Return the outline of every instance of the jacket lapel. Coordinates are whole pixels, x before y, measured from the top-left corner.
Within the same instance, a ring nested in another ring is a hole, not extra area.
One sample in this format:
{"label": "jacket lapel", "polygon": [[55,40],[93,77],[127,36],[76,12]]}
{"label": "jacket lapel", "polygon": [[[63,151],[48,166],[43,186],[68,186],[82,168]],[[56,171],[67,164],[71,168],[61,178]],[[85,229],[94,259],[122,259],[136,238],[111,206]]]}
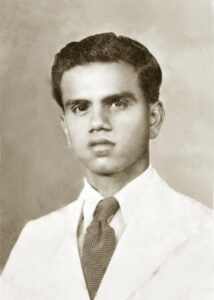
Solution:
{"label": "jacket lapel", "polygon": [[[65,243],[61,249],[61,253],[59,255],[64,265],[62,274],[63,278],[58,282],[63,282],[64,288],[63,288],[66,292],[66,295],[64,295],[64,299],[82,299],[89,300],[89,297],[82,270],[78,247],[77,234],[77,230],[78,226],[82,213],[83,199],[79,199],[76,203],[73,203],[64,209],[64,212],[62,218],[63,222],[65,222],[63,226],[66,232],[67,237],[64,239]],[[60,287],[61,294],[58,299],[63,297],[62,296],[62,287]]]}
{"label": "jacket lapel", "polygon": [[120,299],[124,300],[128,298],[153,275],[173,251],[188,239],[191,226],[187,226],[187,216],[186,220],[182,201],[179,202],[176,198],[178,194],[171,190],[159,176],[155,173],[148,189],[137,209],[131,221],[127,226],[118,244],[108,268],[105,274],[97,295],[97,300],[103,300],[107,299],[116,300]]}

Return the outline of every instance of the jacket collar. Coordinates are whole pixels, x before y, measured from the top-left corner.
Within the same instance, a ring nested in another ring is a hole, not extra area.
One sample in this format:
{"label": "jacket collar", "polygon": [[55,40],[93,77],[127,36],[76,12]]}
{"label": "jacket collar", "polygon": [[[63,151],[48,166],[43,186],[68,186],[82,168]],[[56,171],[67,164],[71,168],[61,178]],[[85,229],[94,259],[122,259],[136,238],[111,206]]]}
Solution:
{"label": "jacket collar", "polygon": [[[98,291],[96,299],[101,300],[112,299],[110,300],[126,299],[131,296],[138,287],[142,285],[153,275],[172,252],[188,240],[191,234],[195,231],[197,226],[193,212],[193,205],[183,197],[168,187],[168,186],[159,176],[154,170],[152,179],[141,200],[139,205],[132,218],[127,226],[125,231],[118,243],[107,270],[104,276]],[[75,237],[76,249],[78,248],[76,234],[83,206],[83,199],[79,199],[76,204],[76,208],[73,214],[72,225]],[[77,256],[79,272],[82,274],[80,260]]]}
{"label": "jacket collar", "polygon": [[[154,171],[153,167],[151,165],[141,174],[131,181],[124,187],[113,196],[119,201],[121,213],[126,224],[129,222],[138,206],[140,201],[147,189],[152,179]],[[86,179],[84,181],[84,187],[82,191],[79,196],[78,201],[83,201],[83,207],[82,211],[84,219],[84,232],[90,224],[93,218],[93,214],[99,201],[103,199],[103,196],[90,185]],[[141,191],[141,195],[139,195],[139,191]]]}
{"label": "jacket collar", "polygon": [[187,201],[180,201],[181,197],[167,186],[161,179],[155,171],[152,181],[131,221],[127,226],[125,231],[121,239],[118,243],[117,247],[99,288],[96,300],[108,300],[127,299],[155,273],[161,265],[173,251],[187,241],[195,228],[195,221],[191,217],[192,207],[185,207]]}

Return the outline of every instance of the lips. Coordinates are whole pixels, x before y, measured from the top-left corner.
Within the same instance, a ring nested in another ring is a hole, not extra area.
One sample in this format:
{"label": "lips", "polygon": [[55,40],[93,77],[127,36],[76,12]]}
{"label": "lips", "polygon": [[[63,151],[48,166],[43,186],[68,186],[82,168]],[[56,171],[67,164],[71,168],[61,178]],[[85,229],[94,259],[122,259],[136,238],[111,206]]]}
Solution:
{"label": "lips", "polygon": [[90,141],[89,145],[90,147],[97,156],[102,157],[107,155],[107,157],[110,153],[115,144],[107,139],[103,138],[98,138],[100,139],[95,139]]}
{"label": "lips", "polygon": [[95,139],[90,141],[89,145],[90,147],[94,147],[100,145],[106,145],[113,146],[116,144],[112,142],[107,139],[103,138],[98,138],[100,139]]}

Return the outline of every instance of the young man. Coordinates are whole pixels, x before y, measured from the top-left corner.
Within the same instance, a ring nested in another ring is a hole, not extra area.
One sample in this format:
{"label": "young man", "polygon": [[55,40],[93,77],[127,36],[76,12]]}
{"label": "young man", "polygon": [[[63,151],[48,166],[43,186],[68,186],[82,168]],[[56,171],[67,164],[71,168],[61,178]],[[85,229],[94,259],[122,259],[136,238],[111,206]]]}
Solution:
{"label": "young man", "polygon": [[112,33],[105,33],[89,37],[79,42],[71,42],[57,54],[52,71],[53,95],[63,111],[61,121],[69,145],[73,148],[84,167],[86,176],[84,188],[76,201],[60,210],[27,224],[13,250],[1,279],[1,299],[8,300],[50,300],[69,299],[132,300],[179,300],[214,299],[214,227],[211,211],[195,201],[172,190],[159,176],[149,162],[149,140],[157,136],[164,117],[163,105],[158,101],[161,81],[161,69],[152,54],[141,44],[129,38],[116,35]]}

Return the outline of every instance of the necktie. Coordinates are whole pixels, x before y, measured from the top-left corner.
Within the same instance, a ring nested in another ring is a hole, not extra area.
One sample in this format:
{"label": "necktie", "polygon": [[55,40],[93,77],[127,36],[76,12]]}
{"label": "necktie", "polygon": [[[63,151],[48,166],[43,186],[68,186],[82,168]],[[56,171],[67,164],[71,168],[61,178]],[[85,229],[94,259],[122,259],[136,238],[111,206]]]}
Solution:
{"label": "necktie", "polygon": [[94,299],[95,296],[105,272],[111,259],[111,258],[116,246],[116,240],[114,230],[110,227],[108,223],[108,219],[113,216],[119,207],[117,200],[113,197],[109,197],[100,201],[97,206],[93,216],[93,220],[91,224],[87,229],[84,240],[81,261],[84,275],[89,294],[91,299]]}

